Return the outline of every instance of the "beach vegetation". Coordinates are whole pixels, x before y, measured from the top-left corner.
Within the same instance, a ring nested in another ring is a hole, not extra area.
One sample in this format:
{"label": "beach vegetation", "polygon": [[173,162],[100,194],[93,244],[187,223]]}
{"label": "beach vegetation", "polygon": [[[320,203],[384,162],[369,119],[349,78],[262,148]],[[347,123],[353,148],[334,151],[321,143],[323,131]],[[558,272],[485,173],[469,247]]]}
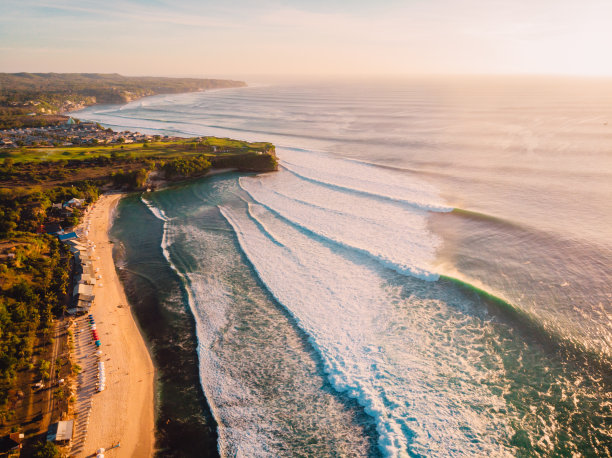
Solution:
{"label": "beach vegetation", "polygon": [[34,446],[32,457],[35,458],[60,458],[61,454],[60,450],[54,443],[50,442],[41,442]]}

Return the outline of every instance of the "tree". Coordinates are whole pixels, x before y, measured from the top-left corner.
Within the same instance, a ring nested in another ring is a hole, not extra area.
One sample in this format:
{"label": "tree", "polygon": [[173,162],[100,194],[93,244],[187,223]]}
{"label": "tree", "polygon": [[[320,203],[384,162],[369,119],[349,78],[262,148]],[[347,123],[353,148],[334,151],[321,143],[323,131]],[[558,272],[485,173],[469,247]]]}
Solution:
{"label": "tree", "polygon": [[34,447],[33,458],[60,458],[61,456],[60,450],[58,448],[54,443],[50,442],[40,443]]}

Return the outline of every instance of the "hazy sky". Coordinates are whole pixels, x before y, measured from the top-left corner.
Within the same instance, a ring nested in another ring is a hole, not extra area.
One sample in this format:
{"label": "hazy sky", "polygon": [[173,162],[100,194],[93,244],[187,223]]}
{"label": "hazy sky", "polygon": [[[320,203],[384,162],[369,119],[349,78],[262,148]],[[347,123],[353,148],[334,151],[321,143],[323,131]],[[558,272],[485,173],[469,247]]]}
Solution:
{"label": "hazy sky", "polygon": [[514,73],[612,75],[612,0],[360,0],[356,1],[322,0],[128,1],[0,0],[0,72],[117,72],[128,75],[184,75],[241,77],[260,74],[301,75],[345,75],[459,73]]}

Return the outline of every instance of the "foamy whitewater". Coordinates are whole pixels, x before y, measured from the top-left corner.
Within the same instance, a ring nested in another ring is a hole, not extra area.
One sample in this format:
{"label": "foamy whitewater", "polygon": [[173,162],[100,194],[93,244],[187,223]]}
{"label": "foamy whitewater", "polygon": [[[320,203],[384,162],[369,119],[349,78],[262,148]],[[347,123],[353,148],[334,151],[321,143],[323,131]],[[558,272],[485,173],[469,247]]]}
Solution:
{"label": "foamy whitewater", "polygon": [[181,281],[196,324],[201,385],[218,425],[221,456],[607,456],[611,455],[612,341],[610,201],[612,177],[612,95],[609,81],[467,80],[450,84],[444,81],[369,84],[339,84],[259,87],[149,98],[120,107],[92,107],[76,115],[112,126],[161,134],[214,135],[275,142],[280,162],[279,172],[257,175],[223,174],[175,188],[144,195],[141,200],[127,202],[116,224],[138,224],[129,219],[129,206],[144,205],[163,223],[162,253]]}

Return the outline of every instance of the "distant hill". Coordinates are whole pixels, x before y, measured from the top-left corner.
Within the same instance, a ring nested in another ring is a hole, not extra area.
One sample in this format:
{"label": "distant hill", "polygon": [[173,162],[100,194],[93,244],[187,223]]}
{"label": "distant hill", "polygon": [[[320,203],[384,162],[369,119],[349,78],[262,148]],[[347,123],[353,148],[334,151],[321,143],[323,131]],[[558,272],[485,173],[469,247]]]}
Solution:
{"label": "distant hill", "polygon": [[0,73],[0,128],[44,125],[56,121],[48,116],[79,109],[98,103],[126,103],[148,95],[191,92],[213,89],[247,86],[245,82],[229,80],[213,79],[146,77],[129,77],[116,74],[79,73]]}

